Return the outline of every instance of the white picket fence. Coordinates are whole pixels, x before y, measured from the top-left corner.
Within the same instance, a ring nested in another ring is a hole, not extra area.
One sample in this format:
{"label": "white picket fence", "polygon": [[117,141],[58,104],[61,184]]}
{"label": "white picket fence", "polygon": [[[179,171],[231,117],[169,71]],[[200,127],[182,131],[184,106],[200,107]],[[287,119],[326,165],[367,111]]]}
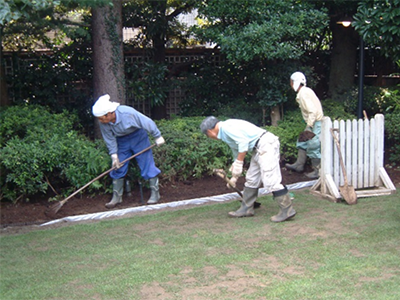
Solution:
{"label": "white picket fence", "polygon": [[321,144],[321,162],[320,177],[311,189],[312,193],[321,195],[326,198],[334,202],[340,202],[342,198],[339,191],[339,186],[344,186],[344,181],[343,172],[340,164],[338,151],[331,132],[331,127],[338,138],[348,180],[348,184],[354,187],[356,191],[357,197],[368,197],[391,194],[396,192],[396,188],[389,177],[384,167],[384,116],[378,113],[374,118],[370,119],[348,120],[333,121],[328,117],[324,117],[322,121]]}

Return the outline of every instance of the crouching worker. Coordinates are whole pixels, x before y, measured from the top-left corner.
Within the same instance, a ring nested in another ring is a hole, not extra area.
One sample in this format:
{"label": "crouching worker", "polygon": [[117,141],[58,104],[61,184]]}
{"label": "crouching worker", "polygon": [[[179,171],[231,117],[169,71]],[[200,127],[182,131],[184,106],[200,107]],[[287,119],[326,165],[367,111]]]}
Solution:
{"label": "crouching worker", "polygon": [[247,172],[241,207],[237,211],[229,212],[229,216],[233,218],[254,216],[254,204],[257,198],[259,189],[262,185],[273,193],[273,197],[277,202],[280,208],[279,213],[271,218],[271,222],[281,222],[289,219],[295,216],[296,212],[293,207],[291,198],[286,187],[281,183],[282,179],[279,162],[280,158],[280,143],[278,137],[267,131],[247,121],[235,119],[231,119],[224,121],[220,121],[216,118],[211,116],[204,119],[200,126],[202,132],[212,139],[221,140],[228,144],[232,151],[234,161],[230,169],[232,176],[231,181],[236,182],[243,172],[243,163],[246,155],[249,150],[252,154],[249,168]]}
{"label": "crouching worker", "polygon": [[[150,142],[148,133],[154,137],[156,145],[159,146],[165,143],[163,138],[154,121],[129,106],[121,105],[119,103],[110,101],[110,96],[107,94],[100,97],[92,107],[92,112],[94,116],[98,118],[102,135],[111,156],[112,162],[112,167],[117,168],[110,172],[110,176],[113,180],[113,196],[110,202],[105,205],[108,208],[113,208],[122,201],[124,182],[124,178],[128,171],[129,161],[123,164],[119,163],[150,146]],[[151,191],[151,196],[146,204],[154,204],[158,202],[160,198],[158,176],[161,171],[156,167],[151,149],[150,149],[135,157],[141,172],[141,176],[146,180],[149,180]]]}

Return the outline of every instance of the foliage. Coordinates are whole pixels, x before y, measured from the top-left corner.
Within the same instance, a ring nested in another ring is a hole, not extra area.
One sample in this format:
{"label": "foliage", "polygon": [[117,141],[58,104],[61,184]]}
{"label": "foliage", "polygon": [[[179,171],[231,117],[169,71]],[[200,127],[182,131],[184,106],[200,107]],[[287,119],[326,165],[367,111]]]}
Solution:
{"label": "foliage", "polygon": [[[399,105],[398,87],[386,87],[364,86],[363,91],[363,98],[362,107],[366,112],[368,116],[372,116],[378,113],[383,113],[392,109],[396,109]],[[358,102],[358,87],[354,86],[351,90],[344,95],[344,103],[345,111],[352,114],[356,114],[357,110]]]}
{"label": "foliage", "polygon": [[125,64],[126,68],[127,88],[128,94],[132,94],[134,98],[130,100],[136,103],[141,102],[149,103],[151,107],[161,105],[163,104],[169,90],[170,89],[169,82],[165,81],[167,71],[167,67],[165,64],[150,62],[143,62],[145,63]]}
{"label": "foliage", "polygon": [[127,42],[137,48],[148,48],[160,46],[153,44],[155,40],[161,37],[164,43],[162,47],[168,46],[181,47],[187,45],[189,42],[188,28],[183,23],[179,21],[178,16],[182,14],[190,13],[194,8],[194,4],[196,0],[164,0],[160,1],[142,0],[133,0],[124,2],[123,7],[123,12],[124,26],[139,29],[137,35]]}
{"label": "foliage", "polygon": [[326,99],[321,101],[322,107],[323,107],[324,115],[329,117],[333,120],[342,120],[353,119],[357,116],[356,115],[347,111],[346,110],[342,103],[338,103],[338,102],[331,99]]}
{"label": "foliage", "polygon": [[[251,85],[250,89],[243,92],[246,101],[256,101],[264,112],[267,108],[279,105],[287,101],[287,95],[284,91],[288,91],[288,77],[302,65],[301,60],[305,58],[304,53],[318,50],[321,45],[320,40],[328,20],[325,8],[314,9],[310,3],[295,1],[266,1],[262,0],[246,1],[239,1],[221,0],[219,1],[203,1],[199,8],[199,17],[204,20],[203,24],[192,29],[200,40],[217,44],[229,62],[243,74],[242,79],[239,83],[243,88],[243,83]],[[233,97],[232,102],[236,102]]]}
{"label": "foliage", "polygon": [[273,126],[267,126],[266,129],[274,134],[279,137],[280,143],[281,160],[286,160],[297,157],[297,153],[296,142],[299,135],[305,129],[305,123],[298,108],[296,111],[290,111],[286,112],[283,120],[279,121],[277,127]]}
{"label": "foliage", "polygon": [[232,64],[226,61],[222,61],[217,65],[212,65],[212,62],[206,59],[203,61],[198,61],[192,65],[191,71],[185,74],[186,79],[180,82],[180,88],[185,92],[185,96],[180,103],[181,112],[182,116],[194,116],[223,115],[228,117],[246,119],[255,123],[261,123],[260,107],[256,100],[254,93],[256,88],[253,81],[246,77],[252,66],[245,64],[238,65]]}
{"label": "foliage", "polygon": [[400,60],[400,0],[370,0],[366,1],[359,1],[359,5],[357,13],[354,16],[354,21],[352,24],[366,42],[379,46],[382,52],[382,53],[396,61]]}
{"label": "foliage", "polygon": [[201,2],[199,9],[199,18],[205,19],[203,25],[195,31],[200,39],[215,43],[221,47],[221,51],[226,54],[228,60],[233,62],[250,61],[257,57],[271,60],[278,59],[284,60],[291,59],[297,59],[305,52],[298,46],[304,42],[304,38],[308,36],[308,44],[317,44],[313,39],[321,33],[328,20],[324,9],[316,10],[307,2],[293,1],[272,1],[258,0],[250,1],[212,0]]}
{"label": "foliage", "polygon": [[35,54],[29,54],[23,58],[13,57],[14,73],[8,79],[11,86],[10,92],[13,96],[14,101],[13,105],[23,105],[26,103],[46,106],[52,113],[59,113],[65,110],[77,113],[83,126],[88,127],[92,127],[92,118],[90,114],[90,108],[91,102],[89,101],[91,93],[90,87],[85,83],[89,80],[92,73],[92,67],[90,53],[84,48],[79,47],[77,48],[71,47],[41,55],[39,59]]}
{"label": "foliage", "polygon": [[[1,171],[0,185],[2,193],[0,197],[14,201],[21,198],[29,199],[33,194],[49,192],[49,188],[55,189],[58,194],[64,195],[82,186],[110,167],[109,157],[103,144],[95,144],[79,134],[73,127],[77,120],[75,115],[65,112],[58,114],[51,114],[45,107],[33,106],[15,106],[2,110],[0,118],[1,122],[0,129],[1,147],[0,154],[2,158],[0,167]],[[89,190],[105,188],[104,183],[96,182],[90,186]]]}
{"label": "foliage", "polygon": [[[290,94],[289,78],[290,74],[296,70],[299,65],[298,63],[259,61],[255,60],[250,62],[232,63],[226,60],[220,61],[217,65],[213,65],[211,61],[205,60],[193,63],[191,68],[185,75],[186,79],[180,82],[180,88],[185,92],[185,96],[180,103],[182,116],[209,115],[221,115],[233,118],[245,119],[259,125],[263,124],[263,115],[269,112],[270,107],[283,103],[296,96]],[[310,68],[302,68],[306,74],[312,77]]]}
{"label": "foliage", "polygon": [[400,132],[399,128],[400,120],[400,109],[391,113],[385,114],[385,135],[386,143],[385,147],[389,153],[389,160],[395,165],[400,166]]}
{"label": "foliage", "polygon": [[400,85],[397,85],[397,88],[393,88],[389,89],[389,88],[384,90],[384,101],[387,105],[386,107],[386,111],[389,111],[400,112]]}
{"label": "foliage", "polygon": [[17,20],[23,17],[30,17],[28,16],[36,11],[39,11],[55,5],[59,5],[62,0],[40,0],[36,1],[22,0],[9,0],[5,3],[4,0],[1,0],[0,4],[2,5],[0,12],[0,25],[3,25],[11,21]]}
{"label": "foliage", "polygon": [[155,148],[153,152],[157,166],[162,170],[162,180],[168,181],[181,180],[185,180],[191,178],[199,178],[205,175],[211,175],[214,168],[226,168],[232,161],[232,154],[230,149],[225,143],[212,140],[206,137],[199,129],[200,124],[203,119],[202,117],[195,117],[191,118],[176,118],[168,121],[166,120],[156,121],[159,128],[166,141],[165,145]]}

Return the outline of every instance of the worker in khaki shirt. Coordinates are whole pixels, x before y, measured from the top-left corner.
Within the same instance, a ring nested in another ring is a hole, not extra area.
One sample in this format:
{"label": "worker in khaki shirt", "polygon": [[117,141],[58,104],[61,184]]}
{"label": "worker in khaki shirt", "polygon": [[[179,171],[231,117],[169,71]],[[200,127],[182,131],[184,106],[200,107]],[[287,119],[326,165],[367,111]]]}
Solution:
{"label": "worker in khaki shirt", "polygon": [[296,101],[299,105],[303,118],[306,123],[305,131],[299,136],[301,137],[303,133],[310,132],[314,134],[312,138],[307,140],[299,138],[296,144],[298,151],[297,161],[293,164],[286,164],[286,168],[298,172],[303,172],[306,161],[308,156],[311,160],[313,171],[305,175],[309,178],[314,179],[319,177],[319,173],[321,158],[321,145],[320,141],[321,127],[321,121],[324,116],[322,106],[320,101],[312,89],[306,86],[306,78],[304,74],[300,72],[294,72],[290,78],[290,84],[291,86],[297,94]]}

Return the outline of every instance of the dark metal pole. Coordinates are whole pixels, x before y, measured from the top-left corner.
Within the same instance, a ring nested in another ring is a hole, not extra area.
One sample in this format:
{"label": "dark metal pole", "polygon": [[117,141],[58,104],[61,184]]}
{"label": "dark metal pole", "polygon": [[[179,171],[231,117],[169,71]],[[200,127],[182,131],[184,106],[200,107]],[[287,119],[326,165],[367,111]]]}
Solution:
{"label": "dark metal pole", "polygon": [[362,118],[363,114],[363,95],[364,75],[364,42],[362,37],[360,37],[360,47],[359,52],[360,50],[359,57],[359,79],[358,98],[357,115],[358,119]]}

